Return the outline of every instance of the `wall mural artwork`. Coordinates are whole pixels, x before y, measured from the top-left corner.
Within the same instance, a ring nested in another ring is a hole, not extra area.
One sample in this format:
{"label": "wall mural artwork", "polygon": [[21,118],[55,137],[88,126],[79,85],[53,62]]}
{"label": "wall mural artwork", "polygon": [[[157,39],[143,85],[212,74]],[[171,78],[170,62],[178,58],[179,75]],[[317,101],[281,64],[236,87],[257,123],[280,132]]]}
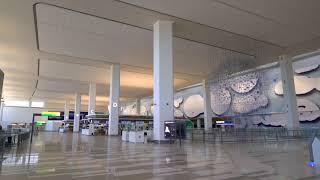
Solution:
{"label": "wall mural artwork", "polygon": [[150,108],[149,114],[152,115],[154,114],[154,105],[151,105]]}
{"label": "wall mural artwork", "polygon": [[[297,105],[299,113],[299,121],[313,121],[320,117],[320,111],[317,105],[310,101],[306,99],[297,99]],[[287,122],[287,117],[286,113],[274,113],[274,114],[259,116],[250,116],[251,118],[249,119],[253,124],[258,125],[262,123],[262,124],[272,126],[286,126]],[[257,119],[252,119],[252,118],[256,118]]]}
{"label": "wall mural artwork", "polygon": [[184,115],[182,111],[180,109],[174,108],[174,116],[177,117],[183,117]]}
{"label": "wall mural artwork", "polygon": [[251,73],[247,74],[235,77],[230,80],[229,81],[230,86],[235,92],[240,93],[246,93],[251,91],[257,85],[258,79],[258,74],[256,73]]}
{"label": "wall mural artwork", "polygon": [[202,113],[204,112],[204,104],[203,97],[197,94],[198,95],[192,95],[186,98],[186,99],[183,104],[183,108],[184,114],[188,117],[192,118],[196,117]]}
{"label": "wall mural artwork", "polygon": [[140,109],[140,114],[146,116],[148,115],[148,112],[146,106],[141,106]]}
{"label": "wall mural artwork", "polygon": [[174,106],[175,108],[179,108],[180,106],[183,102],[183,97],[180,97],[174,100]]}
{"label": "wall mural artwork", "polygon": [[265,115],[264,117],[264,121],[263,119],[262,124],[266,125],[277,126],[284,126],[282,127],[286,126],[287,122],[287,118],[286,114],[282,113],[278,113],[276,114]]}
{"label": "wall mural artwork", "polygon": [[[229,116],[234,118],[237,127],[248,128],[255,127],[260,125],[273,126],[286,126],[287,122],[287,114],[285,112],[283,97],[276,95],[283,95],[280,67],[268,69],[261,71],[238,76],[230,79],[220,78],[210,84],[211,98],[211,104],[212,112],[219,116]],[[319,64],[307,67],[296,69],[294,72],[304,74],[294,76],[296,94],[304,96],[297,99],[297,103],[299,114],[299,122],[305,122],[302,126],[309,126],[308,122],[318,123],[320,116],[320,101],[319,92],[309,93],[315,89],[320,90]],[[203,90],[201,86],[197,86],[177,92],[174,101],[174,113],[175,117],[183,117],[192,118],[201,117],[204,110],[204,101],[201,95]],[[153,115],[153,111],[152,98],[146,98],[141,107],[141,115]],[[132,110],[123,108],[124,112]]]}
{"label": "wall mural artwork", "polygon": [[[295,90],[297,95],[300,95],[308,93],[314,89],[317,89],[319,92],[320,90],[320,78],[312,78],[305,76],[294,76]],[[283,89],[282,82],[280,81],[278,81],[275,86],[275,88],[274,90],[277,95],[283,95]]]}
{"label": "wall mural artwork", "polygon": [[259,115],[255,115],[253,116],[249,116],[250,121],[251,119],[252,124],[257,125],[263,122],[264,121],[265,121],[263,117]]}
{"label": "wall mural artwork", "polygon": [[298,74],[307,73],[315,70],[320,66],[316,64],[317,65],[313,65],[301,68],[298,68],[294,70],[296,74],[297,73]]}
{"label": "wall mural artwork", "polygon": [[312,102],[306,99],[297,99],[297,103],[299,114],[299,121],[313,121],[320,117],[320,110],[318,106]]}
{"label": "wall mural artwork", "polygon": [[213,112],[218,115],[222,115],[224,113],[229,109],[231,102],[231,96],[230,92],[226,89],[222,87],[218,87],[220,88],[213,88],[211,91],[211,107]]}
{"label": "wall mural artwork", "polygon": [[249,113],[262,107],[264,107],[268,105],[268,98],[264,95],[259,93],[261,92],[257,89],[256,89],[245,95],[237,94],[235,94],[233,98],[232,109],[234,112],[239,113]]}
{"label": "wall mural artwork", "polygon": [[241,128],[251,128],[256,127],[264,121],[263,117],[259,115],[252,115],[248,116],[245,116],[237,119],[236,117],[235,122],[236,127]]}
{"label": "wall mural artwork", "polygon": [[137,114],[136,111],[137,113],[136,106],[135,104],[131,104],[133,105],[129,105],[122,108],[122,114],[125,115],[136,115]]}

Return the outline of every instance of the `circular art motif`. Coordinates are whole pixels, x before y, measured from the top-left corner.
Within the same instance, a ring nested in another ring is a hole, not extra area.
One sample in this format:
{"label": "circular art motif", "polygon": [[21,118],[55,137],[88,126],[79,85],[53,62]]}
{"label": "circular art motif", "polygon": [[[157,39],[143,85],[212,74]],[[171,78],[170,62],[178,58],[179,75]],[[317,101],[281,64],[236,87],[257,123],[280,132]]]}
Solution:
{"label": "circular art motif", "polygon": [[177,117],[183,117],[183,114],[181,110],[180,109],[176,109],[175,107],[174,112],[174,116]]}
{"label": "circular art motif", "polygon": [[191,95],[193,96],[189,96],[185,101],[183,105],[183,110],[186,116],[192,118],[197,116],[204,112],[204,104],[202,96],[198,95]]}
{"label": "circular art motif", "polygon": [[183,101],[183,98],[181,97],[174,100],[174,106],[175,108],[179,108]]}
{"label": "circular art motif", "polygon": [[299,113],[299,120],[302,121],[312,121],[320,117],[320,112],[318,106],[312,102],[306,99],[297,99],[297,105]]}
{"label": "circular art motif", "polygon": [[256,86],[258,81],[258,77],[257,73],[251,73],[243,75],[230,79],[230,85],[232,89],[236,92],[241,93],[246,93],[250,91]]}
{"label": "circular art motif", "polygon": [[301,68],[296,68],[294,71],[299,74],[304,73],[310,72],[318,68],[320,66],[316,64],[317,65],[313,65]]}
{"label": "circular art motif", "polygon": [[255,90],[250,93],[251,94],[243,95],[235,95],[233,99],[233,101],[232,108],[234,112],[241,113],[248,113],[260,108],[260,107],[264,107],[267,106],[268,102],[268,98],[264,95],[261,94],[260,95],[258,90]]}
{"label": "circular art motif", "polygon": [[287,122],[287,116],[285,114],[281,113],[277,114],[273,114],[264,116],[264,121],[261,122],[265,125],[278,126],[284,126],[282,127],[286,126]]}
{"label": "circular art motif", "polygon": [[[310,78],[306,76],[294,76],[294,81],[296,94],[301,95],[301,94],[305,94],[313,90],[314,89],[320,90],[320,78]],[[283,95],[283,88],[282,81],[278,81],[275,86],[275,88],[274,90],[277,95]]]}
{"label": "circular art motif", "polygon": [[211,107],[213,112],[218,115],[222,115],[224,113],[229,109],[231,102],[231,95],[229,91],[224,88],[213,88],[211,92]]}

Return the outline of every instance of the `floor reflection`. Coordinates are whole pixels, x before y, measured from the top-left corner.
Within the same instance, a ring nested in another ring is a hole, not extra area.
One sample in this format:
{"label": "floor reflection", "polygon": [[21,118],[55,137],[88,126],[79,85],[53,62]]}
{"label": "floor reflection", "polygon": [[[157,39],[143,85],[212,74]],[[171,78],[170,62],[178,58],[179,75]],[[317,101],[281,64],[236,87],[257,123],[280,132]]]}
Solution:
{"label": "floor reflection", "polygon": [[320,179],[320,167],[309,167],[307,164],[309,158],[307,148],[308,141],[288,141],[276,143],[256,144],[257,143],[221,144],[209,144],[184,142],[181,147],[177,144],[137,144],[122,142],[120,137],[98,136],[83,136],[78,134],[68,133],[61,134],[55,133],[44,132],[35,137],[32,144],[26,143],[20,146],[2,152],[1,170],[0,177],[1,180],[24,179],[93,179],[97,180],[102,179],[128,179],[132,180],[139,179],[213,179],[292,179]]}

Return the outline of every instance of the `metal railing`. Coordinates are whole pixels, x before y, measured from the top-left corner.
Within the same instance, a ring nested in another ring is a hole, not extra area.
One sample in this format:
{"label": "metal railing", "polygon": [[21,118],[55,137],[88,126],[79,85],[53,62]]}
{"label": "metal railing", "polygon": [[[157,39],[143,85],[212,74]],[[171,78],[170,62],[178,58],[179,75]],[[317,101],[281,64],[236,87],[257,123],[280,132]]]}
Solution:
{"label": "metal railing", "polygon": [[0,132],[0,150],[7,146],[11,146],[18,145],[28,139],[29,139],[30,135],[30,131],[22,131],[19,129],[14,129],[10,131],[6,131],[2,130]]}
{"label": "metal railing", "polygon": [[298,129],[290,130],[283,128],[259,128],[249,129],[245,128],[239,129],[240,128],[228,129],[224,130],[219,128],[215,129],[208,130],[200,129],[191,129],[187,130],[187,134],[186,139],[191,141],[214,142],[212,143],[219,142],[261,142],[278,141],[285,140],[304,139],[308,139],[313,137],[316,135],[320,135],[320,129]]}

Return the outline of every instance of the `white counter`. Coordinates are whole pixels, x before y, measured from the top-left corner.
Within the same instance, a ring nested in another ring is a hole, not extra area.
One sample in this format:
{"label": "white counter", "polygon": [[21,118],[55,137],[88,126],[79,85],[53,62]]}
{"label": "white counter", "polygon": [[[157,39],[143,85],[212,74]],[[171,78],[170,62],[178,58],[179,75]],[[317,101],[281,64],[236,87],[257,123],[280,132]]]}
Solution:
{"label": "white counter", "polygon": [[127,131],[122,131],[122,141],[129,141],[129,132]]}
{"label": "white counter", "polygon": [[90,129],[82,129],[81,133],[84,135],[88,135],[89,136],[94,135],[94,131],[93,131]]}
{"label": "white counter", "polygon": [[130,131],[129,134],[129,142],[140,143],[144,143],[144,131]]}

